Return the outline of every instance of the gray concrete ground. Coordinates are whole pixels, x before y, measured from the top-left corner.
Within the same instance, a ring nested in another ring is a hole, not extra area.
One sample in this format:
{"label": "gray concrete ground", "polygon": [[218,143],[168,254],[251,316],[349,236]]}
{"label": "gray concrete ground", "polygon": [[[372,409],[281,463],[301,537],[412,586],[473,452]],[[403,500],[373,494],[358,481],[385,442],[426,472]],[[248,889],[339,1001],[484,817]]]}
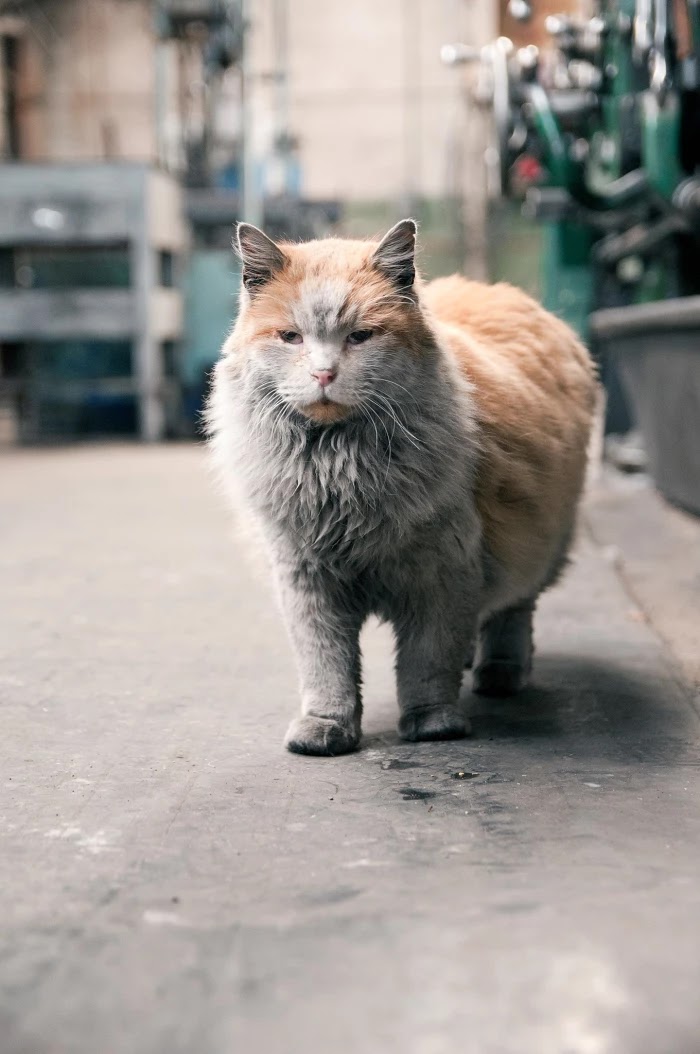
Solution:
{"label": "gray concrete ground", "polygon": [[213,494],[198,447],[113,447],[15,453],[0,459],[2,629],[0,679],[2,932],[0,938],[0,1054],[200,1054],[320,1052],[410,1054],[688,1054],[700,1051],[700,724],[681,667],[622,584],[606,538],[600,548],[584,533],[576,564],[541,606],[534,685],[516,702],[480,701],[465,694],[474,715],[474,737],[461,743],[409,745],[397,741],[388,632],[371,626],[366,635],[367,711],[363,749],[353,757],[314,759],[283,754],[280,740],[297,702],[290,653],[268,592],[254,581],[246,551],[232,539],[225,512]]}

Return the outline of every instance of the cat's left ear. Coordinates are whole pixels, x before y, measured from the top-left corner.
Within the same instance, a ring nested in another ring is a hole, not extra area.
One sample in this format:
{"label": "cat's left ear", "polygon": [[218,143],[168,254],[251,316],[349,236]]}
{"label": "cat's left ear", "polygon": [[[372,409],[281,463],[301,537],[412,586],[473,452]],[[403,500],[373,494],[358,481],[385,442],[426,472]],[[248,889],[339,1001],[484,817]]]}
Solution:
{"label": "cat's left ear", "polygon": [[407,290],[411,288],[415,280],[415,258],[417,225],[413,219],[404,219],[395,225],[384,237],[372,257],[373,266],[390,279],[397,288]]}

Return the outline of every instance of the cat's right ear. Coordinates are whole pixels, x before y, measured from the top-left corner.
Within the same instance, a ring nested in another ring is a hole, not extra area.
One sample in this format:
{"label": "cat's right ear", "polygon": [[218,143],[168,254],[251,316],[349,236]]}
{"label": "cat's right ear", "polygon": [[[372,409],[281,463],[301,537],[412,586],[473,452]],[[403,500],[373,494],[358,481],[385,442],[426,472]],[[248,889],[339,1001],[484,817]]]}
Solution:
{"label": "cat's right ear", "polygon": [[235,245],[243,265],[242,280],[245,287],[251,295],[285,267],[289,259],[280,248],[260,230],[249,223],[241,222],[237,227]]}
{"label": "cat's right ear", "polygon": [[373,266],[385,275],[400,290],[409,291],[415,282],[415,260],[417,225],[413,219],[405,219],[396,224],[384,237],[375,251],[372,258]]}

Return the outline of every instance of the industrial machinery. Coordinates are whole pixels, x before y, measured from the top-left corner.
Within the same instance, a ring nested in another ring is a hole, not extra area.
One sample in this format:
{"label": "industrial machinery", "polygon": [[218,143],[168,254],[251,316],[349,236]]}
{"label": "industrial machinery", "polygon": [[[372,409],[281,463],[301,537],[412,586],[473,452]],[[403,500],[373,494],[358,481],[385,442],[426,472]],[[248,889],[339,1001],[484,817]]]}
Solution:
{"label": "industrial machinery", "polygon": [[[680,504],[700,512],[700,0],[600,0],[594,17],[551,16],[545,21],[552,48],[515,47],[503,37],[480,52],[463,44],[445,47],[442,56],[447,63],[480,62],[476,94],[493,108],[493,141],[488,156],[498,194],[523,199],[525,211],[545,224],[542,293],[545,305],[575,325],[597,354],[608,395],[607,431],[625,432],[633,420],[642,428],[652,471],[662,491]],[[510,14],[526,21],[532,12],[526,0],[511,0]]]}

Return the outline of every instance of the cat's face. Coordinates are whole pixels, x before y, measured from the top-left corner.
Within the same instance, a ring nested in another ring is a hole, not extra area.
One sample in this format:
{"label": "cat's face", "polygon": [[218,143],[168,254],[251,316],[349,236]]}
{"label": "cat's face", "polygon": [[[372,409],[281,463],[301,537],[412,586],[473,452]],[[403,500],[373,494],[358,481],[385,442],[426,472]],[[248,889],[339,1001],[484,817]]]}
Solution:
{"label": "cat's face", "polygon": [[427,332],[414,289],[415,223],[405,219],[379,243],[330,239],[297,245],[277,245],[251,225],[241,224],[237,235],[243,266],[242,311],[235,331],[235,342],[245,353],[245,367],[255,388],[319,423],[330,424],[358,414],[372,420],[372,412],[402,401],[424,353]]}

